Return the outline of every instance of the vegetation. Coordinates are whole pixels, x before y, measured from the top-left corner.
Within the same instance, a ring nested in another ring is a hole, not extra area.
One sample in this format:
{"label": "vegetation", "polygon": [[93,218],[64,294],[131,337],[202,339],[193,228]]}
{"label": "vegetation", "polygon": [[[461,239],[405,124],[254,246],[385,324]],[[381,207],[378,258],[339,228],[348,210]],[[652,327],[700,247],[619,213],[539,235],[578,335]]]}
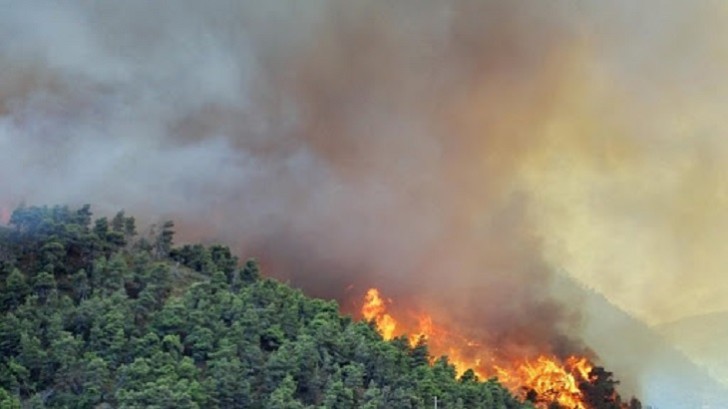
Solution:
{"label": "vegetation", "polygon": [[93,220],[89,205],[78,209],[59,207],[21,207],[13,213],[8,227],[0,227],[0,408],[255,408],[286,409],[309,408],[430,408],[436,396],[439,408],[490,408],[505,409],[529,407],[512,396],[494,380],[479,381],[471,371],[458,378],[445,357],[432,362],[424,342],[414,347],[402,337],[385,343],[372,325],[341,316],[335,302],[305,297],[302,293],[272,279],[262,278],[258,264],[251,259],[241,265],[226,247],[197,245],[173,247],[173,224],[169,222],[142,238],[137,233],[134,218],[119,212],[113,219],[101,218]]}

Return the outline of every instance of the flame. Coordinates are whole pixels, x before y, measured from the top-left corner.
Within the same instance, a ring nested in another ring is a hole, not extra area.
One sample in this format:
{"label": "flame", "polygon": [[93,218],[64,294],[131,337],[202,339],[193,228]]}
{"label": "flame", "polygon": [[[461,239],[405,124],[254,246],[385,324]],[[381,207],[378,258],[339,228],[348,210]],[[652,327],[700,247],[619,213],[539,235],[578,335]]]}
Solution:
{"label": "flame", "polygon": [[364,319],[368,321],[374,321],[383,338],[389,340],[393,338],[397,324],[393,317],[386,313],[386,306],[377,289],[373,288],[368,290],[365,296],[365,302],[361,310],[361,313]]}
{"label": "flame", "polygon": [[480,379],[496,376],[501,383],[523,399],[530,399],[538,408],[546,408],[553,403],[558,403],[561,407],[573,409],[588,409],[582,392],[579,387],[580,383],[591,380],[589,376],[593,366],[586,358],[574,356],[562,360],[554,356],[542,355],[532,359],[522,359],[516,358],[502,362],[496,362],[496,351],[435,323],[429,314],[416,314],[411,325],[398,321],[387,312],[387,304],[377,288],[367,290],[361,310],[361,315],[365,320],[374,322],[384,339],[388,340],[409,332],[408,339],[411,346],[415,346],[421,339],[426,340],[431,353],[435,355],[446,355],[455,368],[458,375],[462,375],[467,369],[472,369]]}
{"label": "flame", "polygon": [[588,380],[592,365],[584,358],[570,356],[563,365],[555,358],[543,355],[532,361],[526,360],[507,369],[498,366],[494,367],[501,383],[512,390],[533,395],[537,404],[547,405],[552,402],[556,402],[563,407],[577,409],[588,409],[583,400],[583,394],[579,387],[579,382]]}

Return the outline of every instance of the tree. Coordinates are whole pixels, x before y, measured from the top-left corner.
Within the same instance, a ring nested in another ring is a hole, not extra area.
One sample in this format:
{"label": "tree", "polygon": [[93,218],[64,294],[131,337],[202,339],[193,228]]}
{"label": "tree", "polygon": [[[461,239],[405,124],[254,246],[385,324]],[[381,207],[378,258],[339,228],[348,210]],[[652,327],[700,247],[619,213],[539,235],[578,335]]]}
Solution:
{"label": "tree", "polygon": [[109,231],[109,223],[107,217],[103,217],[96,220],[93,231],[101,240],[105,240],[107,235]]}
{"label": "tree", "polygon": [[79,302],[86,299],[90,292],[90,287],[87,275],[85,269],[79,269],[71,278],[71,282],[73,290],[73,297],[76,302]]}
{"label": "tree", "polygon": [[415,345],[410,352],[410,356],[412,359],[412,363],[413,369],[419,366],[429,365],[429,354],[426,337],[420,336],[417,341]]}
{"label": "tree", "polygon": [[225,409],[230,408],[248,407],[252,404],[250,397],[252,392],[250,383],[242,366],[240,360],[236,358],[230,349],[228,352],[209,361],[208,368],[209,370],[207,379],[205,382],[205,388],[211,398],[219,408]]}
{"label": "tree", "polygon": [[619,396],[615,392],[615,387],[620,383],[612,379],[613,374],[605,370],[601,367],[594,367],[589,374],[589,380],[583,382],[579,385],[585,397],[586,402],[592,407],[596,409],[620,409],[622,405]]}
{"label": "tree", "polygon": [[385,400],[382,393],[381,389],[374,382],[370,382],[363,396],[362,409],[386,409]]}
{"label": "tree", "polygon": [[1,387],[0,388],[0,408],[7,409],[20,409],[21,407],[19,399],[15,396],[11,395],[8,391]]}
{"label": "tree", "polygon": [[137,234],[136,229],[136,222],[134,217],[126,217],[124,223],[124,232],[125,236],[128,240],[133,237]]}
{"label": "tree", "polygon": [[66,254],[66,250],[64,244],[58,240],[51,240],[44,243],[41,248],[41,265],[43,265],[47,271],[55,272],[57,267],[60,268],[60,271],[64,271],[64,267],[62,263]]}
{"label": "tree", "polygon": [[145,243],[130,241],[135,233],[134,219],[119,211],[113,219],[92,219],[89,206],[74,211],[65,206],[48,207],[24,207],[14,212],[12,228],[0,229],[0,246],[3,250],[1,269],[7,274],[0,286],[0,407],[158,408],[231,408],[244,407],[281,409],[348,408],[409,408],[428,407],[434,396],[442,396],[443,408],[462,409],[466,407],[508,409],[525,407],[496,382],[479,382],[472,372],[457,381],[454,368],[444,358],[431,363],[425,338],[413,347],[405,336],[385,342],[371,325],[341,316],[336,302],[307,298],[302,292],[270,278],[261,278],[260,264],[250,258],[238,269],[238,260],[226,246],[193,244],[173,247],[173,224],[167,223]]}
{"label": "tree", "polygon": [[221,271],[225,273],[229,281],[233,277],[231,276],[237,265],[238,261],[237,257],[233,256],[229,248],[221,245],[214,245],[209,248],[210,256],[218,271]]}
{"label": "tree", "polygon": [[122,233],[124,232],[126,219],[125,216],[124,211],[118,211],[114,217],[111,222],[111,227],[112,231]]}
{"label": "tree", "polygon": [[107,361],[91,353],[84,356],[84,366],[82,371],[84,375],[83,380],[83,391],[81,395],[81,401],[85,407],[92,407],[105,401],[108,397],[110,382],[110,372]]}
{"label": "tree", "polygon": [[305,406],[294,397],[296,386],[295,382],[289,374],[281,382],[275,390],[270,395],[265,404],[265,409],[303,409]]}
{"label": "tree", "polygon": [[46,272],[42,272],[36,276],[33,283],[33,291],[38,297],[41,303],[45,303],[47,299],[51,292],[56,289],[56,282],[52,274]]}
{"label": "tree", "polygon": [[26,275],[22,274],[17,268],[11,271],[6,280],[5,288],[2,294],[2,302],[3,310],[9,311],[19,306],[24,300],[26,296],[30,291],[30,287],[27,283]]}
{"label": "tree", "polygon": [[160,258],[168,256],[172,248],[174,233],[174,222],[170,221],[166,221],[162,224],[162,228],[155,241],[154,245],[157,258]]}
{"label": "tree", "polygon": [[342,381],[335,376],[330,383],[326,390],[324,400],[324,407],[329,408],[338,408],[347,409],[354,408],[354,394],[352,390],[346,387]]}
{"label": "tree", "polygon": [[82,227],[88,228],[91,222],[92,217],[92,213],[90,209],[91,206],[89,204],[85,204],[79,209],[76,212],[74,223]]}
{"label": "tree", "polygon": [[260,267],[256,259],[248,259],[245,264],[244,268],[240,271],[239,276],[241,283],[248,284],[257,281],[260,277]]}

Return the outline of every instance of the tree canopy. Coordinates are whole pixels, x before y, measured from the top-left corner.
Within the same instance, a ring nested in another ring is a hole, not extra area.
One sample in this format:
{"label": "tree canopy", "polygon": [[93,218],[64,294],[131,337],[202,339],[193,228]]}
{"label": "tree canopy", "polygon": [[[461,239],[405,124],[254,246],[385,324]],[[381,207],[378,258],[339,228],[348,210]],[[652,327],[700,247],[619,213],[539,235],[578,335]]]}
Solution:
{"label": "tree canopy", "polygon": [[267,409],[326,408],[430,408],[437,396],[438,409],[512,409],[532,406],[516,399],[494,380],[480,381],[470,372],[458,378],[447,358],[431,359],[424,341],[413,347],[401,340],[384,341],[371,323],[359,322],[340,314],[336,302],[309,298],[301,292],[275,280],[261,277],[259,265],[253,259],[240,263],[226,246],[173,245],[174,223],[166,222],[146,236],[137,234],[134,218],[119,212],[115,217],[94,219],[89,205],[74,210],[65,206],[31,207],[15,209],[7,227],[0,227],[0,408],[263,408]]}

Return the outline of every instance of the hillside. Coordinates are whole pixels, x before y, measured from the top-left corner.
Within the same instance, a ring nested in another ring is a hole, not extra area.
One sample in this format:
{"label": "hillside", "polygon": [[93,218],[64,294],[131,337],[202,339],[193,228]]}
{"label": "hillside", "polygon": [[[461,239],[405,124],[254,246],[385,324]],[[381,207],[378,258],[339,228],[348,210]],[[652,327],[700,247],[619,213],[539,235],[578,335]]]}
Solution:
{"label": "hillside", "polygon": [[[645,405],[660,409],[680,409],[698,407],[708,409],[728,408],[728,389],[689,354],[684,354],[677,337],[664,336],[662,330],[649,327],[609,302],[604,296],[577,284],[565,274],[557,284],[560,290],[583,303],[582,311],[584,321],[583,340],[601,357],[601,363],[618,374],[626,391],[640,396]],[[708,339],[716,333],[713,325],[721,322],[718,316],[711,320],[688,322],[674,326],[676,335],[682,330],[681,339],[693,339],[695,350],[715,344],[717,352],[726,344],[718,346]],[[716,352],[715,358],[724,357]]]}
{"label": "hillside", "polygon": [[288,408],[430,408],[437,396],[439,408],[526,408],[532,405],[520,402],[494,380],[481,381],[470,371],[457,378],[454,367],[443,358],[432,361],[424,342],[411,346],[406,339],[383,340],[372,325],[340,315],[336,302],[306,298],[301,292],[272,279],[261,278],[258,265],[253,259],[241,264],[223,245],[173,247],[173,223],[167,222],[143,236],[137,234],[134,218],[120,213],[112,219],[93,219],[89,206],[77,209],[58,207],[22,207],[13,213],[9,226],[0,228],[0,300],[3,315],[0,325],[0,408]]}
{"label": "hillside", "polygon": [[728,343],[728,310],[701,315],[688,317],[672,322],[656,326],[654,330],[661,334],[694,361],[703,366],[715,378],[724,384],[728,386],[728,358],[725,353],[725,347]]}

